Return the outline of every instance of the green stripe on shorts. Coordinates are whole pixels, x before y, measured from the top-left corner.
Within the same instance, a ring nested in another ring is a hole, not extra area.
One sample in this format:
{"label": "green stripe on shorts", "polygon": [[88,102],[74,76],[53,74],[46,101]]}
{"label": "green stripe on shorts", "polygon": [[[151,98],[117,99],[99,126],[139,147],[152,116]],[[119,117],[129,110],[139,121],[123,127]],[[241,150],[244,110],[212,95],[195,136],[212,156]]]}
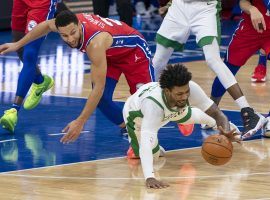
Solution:
{"label": "green stripe on shorts", "polygon": [[161,45],[167,48],[170,47],[174,49],[176,51],[183,51],[184,47],[184,45],[176,41],[171,40],[157,33],[156,38],[156,42]]}
{"label": "green stripe on shorts", "polygon": [[215,37],[216,38],[217,38],[217,41],[220,46],[221,40],[221,20],[220,16],[221,6],[221,1],[218,1],[216,7],[217,12],[216,14],[217,30],[217,35],[218,33],[217,37],[211,36],[207,36],[202,38],[201,39],[198,43],[198,46],[202,48],[203,46],[207,45],[212,44],[212,43]]}

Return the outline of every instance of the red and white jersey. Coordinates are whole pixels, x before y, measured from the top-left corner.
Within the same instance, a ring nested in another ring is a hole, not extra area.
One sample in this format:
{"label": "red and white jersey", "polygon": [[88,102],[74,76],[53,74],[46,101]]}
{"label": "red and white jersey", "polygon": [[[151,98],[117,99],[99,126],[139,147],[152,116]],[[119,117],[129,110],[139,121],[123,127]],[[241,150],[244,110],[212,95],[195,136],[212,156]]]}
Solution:
{"label": "red and white jersey", "polygon": [[138,31],[124,23],[120,21],[107,18],[103,18],[97,15],[89,14],[85,13],[77,14],[77,19],[81,22],[83,31],[82,38],[82,42],[79,48],[80,52],[86,52],[86,47],[94,37],[98,34],[102,32],[107,32],[112,35],[113,39],[113,43],[111,47],[106,51],[106,56],[107,60],[113,61],[115,63],[121,63],[121,58],[133,52],[135,48],[141,48],[144,52],[147,58],[150,59],[151,57],[151,53],[149,48],[144,38]]}
{"label": "red and white jersey", "polygon": [[[252,5],[256,7],[262,14],[264,17],[264,18],[266,25],[267,29],[270,29],[270,14],[265,5],[263,1],[264,0],[255,0],[251,1]],[[253,27],[251,20],[250,15],[247,15],[249,14],[243,12],[242,16],[245,22],[251,26]]]}

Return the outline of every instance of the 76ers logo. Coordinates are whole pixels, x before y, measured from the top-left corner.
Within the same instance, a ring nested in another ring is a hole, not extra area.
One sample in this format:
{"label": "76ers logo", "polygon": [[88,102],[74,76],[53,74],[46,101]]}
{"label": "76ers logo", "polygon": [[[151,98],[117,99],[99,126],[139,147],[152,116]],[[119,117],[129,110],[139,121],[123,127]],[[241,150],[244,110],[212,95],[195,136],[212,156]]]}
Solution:
{"label": "76ers logo", "polygon": [[30,31],[37,25],[37,22],[33,20],[30,20],[27,26],[27,30]]}

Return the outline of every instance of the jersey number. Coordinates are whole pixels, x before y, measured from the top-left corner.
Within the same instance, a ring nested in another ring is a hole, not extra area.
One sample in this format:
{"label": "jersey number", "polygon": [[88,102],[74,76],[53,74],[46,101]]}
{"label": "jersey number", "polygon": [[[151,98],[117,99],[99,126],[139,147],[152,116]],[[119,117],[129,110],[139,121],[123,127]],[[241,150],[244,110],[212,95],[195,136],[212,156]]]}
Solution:
{"label": "jersey number", "polygon": [[100,19],[108,25],[111,26],[115,25],[113,24],[120,25],[121,27],[122,23],[120,21],[108,18],[104,18],[100,17]]}

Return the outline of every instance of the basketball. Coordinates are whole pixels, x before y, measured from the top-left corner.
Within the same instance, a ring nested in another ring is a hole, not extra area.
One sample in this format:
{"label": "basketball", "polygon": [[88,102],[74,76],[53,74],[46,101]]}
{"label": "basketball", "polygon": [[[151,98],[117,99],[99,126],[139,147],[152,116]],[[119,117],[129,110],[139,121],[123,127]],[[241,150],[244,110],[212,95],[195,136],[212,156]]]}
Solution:
{"label": "basketball", "polygon": [[233,150],[233,146],[231,142],[226,136],[218,134],[217,134],[207,137],[203,143],[201,151],[202,155],[203,158],[209,163],[213,165],[223,165],[225,164],[231,159]]}

